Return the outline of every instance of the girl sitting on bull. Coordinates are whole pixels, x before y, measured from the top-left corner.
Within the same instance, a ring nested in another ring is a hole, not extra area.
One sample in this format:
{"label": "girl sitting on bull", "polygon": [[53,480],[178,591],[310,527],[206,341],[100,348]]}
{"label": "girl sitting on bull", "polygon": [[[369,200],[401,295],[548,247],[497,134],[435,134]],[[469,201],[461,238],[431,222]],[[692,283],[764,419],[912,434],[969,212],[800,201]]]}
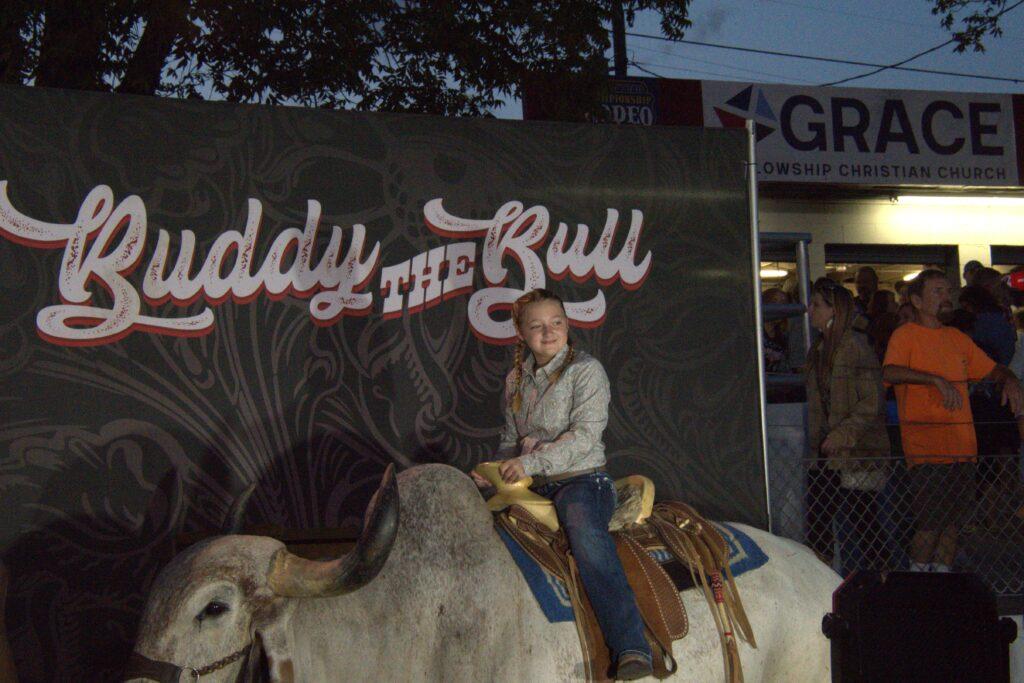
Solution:
{"label": "girl sitting on bull", "polygon": [[[607,526],[616,507],[616,490],[607,471],[602,434],[607,424],[610,395],[609,380],[599,360],[574,348],[568,333],[568,321],[561,298],[546,289],[535,289],[514,302],[511,315],[518,335],[514,367],[507,376],[505,391],[505,423],[498,457],[505,458],[498,469],[504,482],[513,483],[528,476],[533,478],[532,491],[552,500],[578,566],[580,578],[615,663],[617,680],[631,680],[652,674],[650,647],[644,635],[642,619]],[[474,472],[474,478],[481,487],[489,483]]]}

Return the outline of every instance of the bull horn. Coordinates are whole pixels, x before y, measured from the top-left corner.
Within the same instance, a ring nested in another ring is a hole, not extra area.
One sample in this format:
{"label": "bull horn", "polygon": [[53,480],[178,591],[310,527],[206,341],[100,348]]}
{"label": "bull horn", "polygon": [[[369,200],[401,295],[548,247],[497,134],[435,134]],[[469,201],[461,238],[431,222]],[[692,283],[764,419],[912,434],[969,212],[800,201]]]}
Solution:
{"label": "bull horn", "polygon": [[393,464],[389,464],[365,514],[363,531],[354,549],[349,553],[335,560],[318,561],[301,558],[282,548],[274,554],[267,577],[267,584],[276,595],[284,597],[331,597],[354,591],[370,582],[378,573],[388,558],[397,536],[399,517],[399,499]]}
{"label": "bull horn", "polygon": [[256,483],[254,482],[241,492],[232,503],[225,517],[223,525],[222,532],[225,535],[237,534],[241,532],[243,525],[243,521],[248,502],[256,487]]}

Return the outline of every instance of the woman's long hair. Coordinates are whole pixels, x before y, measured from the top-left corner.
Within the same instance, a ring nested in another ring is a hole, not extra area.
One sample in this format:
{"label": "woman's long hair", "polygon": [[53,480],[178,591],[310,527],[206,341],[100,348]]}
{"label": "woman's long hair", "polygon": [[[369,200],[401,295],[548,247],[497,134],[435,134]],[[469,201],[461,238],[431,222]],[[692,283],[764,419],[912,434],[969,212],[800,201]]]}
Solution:
{"label": "woman's long hair", "polygon": [[814,282],[811,294],[819,294],[827,305],[833,309],[833,318],[831,326],[813,343],[808,355],[808,370],[815,373],[820,388],[824,391],[828,390],[836,354],[843,336],[850,330],[854,315],[853,297],[843,285],[828,278],[823,277]]}
{"label": "woman's long hair", "polygon": [[[559,296],[547,289],[538,288],[528,292],[515,300],[512,306],[512,320],[518,332],[520,328],[520,319],[526,307],[531,304],[548,300],[556,301],[565,313],[564,304]],[[515,387],[511,400],[511,404],[514,412],[518,412],[521,406],[522,396],[523,366],[528,351],[524,340],[520,338],[516,343],[514,359]],[[564,362],[550,377],[550,383],[554,385],[565,369],[575,360],[575,352],[571,337],[566,341],[569,349]]]}

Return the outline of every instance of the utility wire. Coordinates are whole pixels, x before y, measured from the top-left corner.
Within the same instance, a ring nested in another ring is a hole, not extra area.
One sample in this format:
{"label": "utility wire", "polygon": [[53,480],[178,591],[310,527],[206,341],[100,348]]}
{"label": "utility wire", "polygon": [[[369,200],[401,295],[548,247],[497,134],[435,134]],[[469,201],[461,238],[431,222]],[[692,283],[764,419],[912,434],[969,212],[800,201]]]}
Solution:
{"label": "utility wire", "polygon": [[[788,81],[798,81],[804,84],[810,85],[813,83],[804,79],[796,78],[777,73],[762,71],[739,67],[725,63],[700,59],[692,57],[686,57],[686,63],[695,62],[701,64],[723,67],[734,71],[738,71]],[[665,55],[675,58],[680,58],[679,54],[670,50],[663,50],[647,47],[640,45],[633,45],[629,49]],[[691,70],[684,67],[652,64],[652,66],[662,66],[671,70],[681,71],[686,71]],[[726,77],[733,78],[738,77],[734,74],[730,74]]]}
{"label": "utility wire", "polygon": [[685,44],[751,53],[840,64],[877,68],[882,67],[896,70],[931,74],[1007,82],[1019,84],[1024,82],[1024,78],[1000,77],[949,71],[901,66],[896,66],[853,60],[849,60],[811,55],[753,48],[685,39],[676,39],[658,35],[627,31],[625,35],[674,43]]}
{"label": "utility wire", "polygon": [[[823,84],[821,87],[833,86],[874,75],[886,70],[899,68],[903,65],[920,57],[935,51],[956,41],[954,37],[929,49],[925,50],[899,62],[890,65],[882,66],[874,70],[858,75]],[[1012,10],[1024,3],[1024,0],[1020,0],[1009,7],[1006,7],[993,17],[997,19]]]}
{"label": "utility wire", "polygon": [[628,64],[641,71],[657,78],[661,79],[665,78],[665,77],[650,70],[642,66],[635,61],[629,60]]}
{"label": "utility wire", "polygon": [[903,65],[920,57],[935,51],[956,41],[952,38],[944,42],[931,48],[927,49],[901,61],[893,64],[881,66],[871,71],[839,80],[821,84],[819,87],[826,87],[833,86],[871,76],[886,70],[899,68]]}
{"label": "utility wire", "polygon": [[697,74],[707,76],[711,76],[729,79],[735,77],[735,75],[721,72],[701,70],[693,68],[679,67],[649,62],[640,62],[630,59],[627,63],[641,71],[661,79],[668,78],[660,74],[657,74],[644,66],[645,64],[650,67],[660,68],[664,68],[675,71],[680,71],[692,74]]}

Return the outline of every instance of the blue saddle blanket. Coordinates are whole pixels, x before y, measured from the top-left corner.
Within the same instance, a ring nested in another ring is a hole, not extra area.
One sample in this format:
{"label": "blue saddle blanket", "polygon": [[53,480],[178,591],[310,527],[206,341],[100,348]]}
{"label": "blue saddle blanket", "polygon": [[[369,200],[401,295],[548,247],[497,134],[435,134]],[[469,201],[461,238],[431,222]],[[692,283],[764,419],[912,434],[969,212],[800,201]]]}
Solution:
{"label": "blue saddle blanket", "polygon": [[[511,536],[501,528],[495,527],[530,587],[533,594],[549,622],[562,622],[574,620],[570,597],[562,581],[533,560]],[[728,545],[730,570],[735,577],[760,567],[767,562],[768,558],[759,546],[746,534],[730,524],[714,522],[714,525]],[[668,550],[660,550],[651,553],[652,557],[661,564],[674,559]]]}

